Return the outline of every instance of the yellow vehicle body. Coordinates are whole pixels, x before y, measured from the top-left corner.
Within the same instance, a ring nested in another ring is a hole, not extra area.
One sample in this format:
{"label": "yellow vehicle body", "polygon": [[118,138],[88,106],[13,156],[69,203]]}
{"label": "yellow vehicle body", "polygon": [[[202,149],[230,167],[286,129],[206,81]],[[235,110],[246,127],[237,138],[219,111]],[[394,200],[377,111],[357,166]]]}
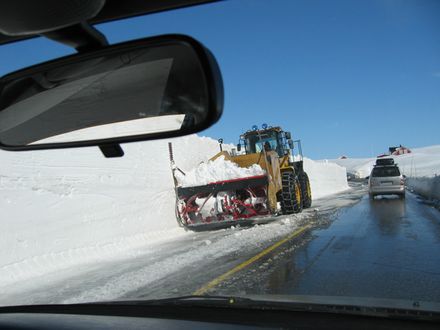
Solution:
{"label": "yellow vehicle body", "polygon": [[222,151],[210,159],[214,160],[223,155],[225,159],[231,161],[235,163],[239,166],[245,168],[249,167],[255,164],[259,165],[262,169],[266,171],[268,178],[268,201],[269,207],[274,213],[277,209],[277,194],[282,188],[280,164],[278,155],[273,151],[264,152],[252,154],[240,155],[233,156],[226,151]]}
{"label": "yellow vehicle body", "polygon": [[[281,173],[284,171],[290,171],[294,172],[293,166],[289,165],[289,155],[280,158],[275,151],[264,151],[256,153],[232,156],[228,151],[221,151],[210,159],[212,161],[221,156],[225,159],[235,163],[240,167],[247,168],[255,164],[259,165],[262,169],[266,171],[268,178],[268,204],[273,213],[277,211],[278,195],[282,189]],[[298,200],[301,200],[301,190],[296,189],[295,193]]]}

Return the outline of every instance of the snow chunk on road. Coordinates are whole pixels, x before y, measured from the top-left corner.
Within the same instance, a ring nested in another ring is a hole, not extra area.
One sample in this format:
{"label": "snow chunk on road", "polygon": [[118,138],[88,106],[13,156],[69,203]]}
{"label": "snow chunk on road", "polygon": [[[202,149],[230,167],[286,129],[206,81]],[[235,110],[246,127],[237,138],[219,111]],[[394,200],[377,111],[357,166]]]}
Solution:
{"label": "snow chunk on road", "polygon": [[186,187],[204,185],[215,182],[242,178],[256,176],[265,174],[265,172],[257,163],[247,168],[240,167],[235,163],[225,159],[223,155],[212,161],[204,162],[184,175],[177,171],[176,174],[178,181],[180,185]]}

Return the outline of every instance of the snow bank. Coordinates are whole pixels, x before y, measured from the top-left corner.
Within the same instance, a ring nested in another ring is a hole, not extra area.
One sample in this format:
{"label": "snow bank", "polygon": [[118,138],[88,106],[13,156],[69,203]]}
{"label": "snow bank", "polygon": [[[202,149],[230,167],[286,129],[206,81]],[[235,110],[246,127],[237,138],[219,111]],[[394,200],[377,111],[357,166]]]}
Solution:
{"label": "snow bank", "polygon": [[[12,152],[0,151],[0,281],[0,287],[69,267],[127,256],[138,255],[139,248],[167,240],[191,234],[178,227],[175,217],[175,199],[173,181],[168,156],[168,140],[123,145],[125,156],[121,158],[109,159],[104,158],[98,148],[91,148],[22,152]],[[193,135],[173,140],[175,163],[187,173],[201,163],[206,161],[219,151],[218,142],[212,139]],[[344,169],[334,164],[318,163],[306,158],[304,166],[310,177],[313,195],[315,199],[347,188]],[[260,173],[258,169],[252,168],[245,172],[252,175]],[[205,169],[205,174],[218,175]]]}
{"label": "snow bank", "polygon": [[412,149],[412,154],[406,154],[398,156],[394,156],[395,162],[399,164],[399,166],[404,174],[409,177],[433,177],[436,175],[440,175],[440,145],[414,149]]}
{"label": "snow bank", "polygon": [[312,196],[313,199],[317,199],[349,189],[346,176],[346,169],[336,164],[328,162],[319,162],[313,161],[307,158],[304,158],[304,169],[307,173],[309,177],[311,186]]}
{"label": "snow bank", "polygon": [[[433,177],[436,175],[440,175],[440,145],[411,149],[412,153],[392,157],[399,166],[402,173],[409,177]],[[364,178],[370,175],[371,170],[377,158],[362,158],[358,159],[354,158],[353,159],[347,158],[349,159],[334,159],[329,161],[337,164],[346,168],[347,172],[355,174],[359,178]]]}
{"label": "snow bank", "polygon": [[356,159],[333,159],[328,161],[339,165],[346,168],[347,173],[350,173],[354,175],[358,178],[364,178],[370,175],[371,170],[375,162],[375,158],[360,158]]}
{"label": "snow bank", "polygon": [[413,191],[420,195],[425,197],[429,199],[434,199],[440,202],[440,176],[436,176],[434,177],[421,177],[407,178],[406,185]]}
{"label": "snow bank", "polygon": [[241,178],[262,175],[266,173],[257,163],[248,168],[243,168],[232,162],[224,159],[223,155],[212,161],[204,162],[200,164],[195,168],[185,173],[186,175],[181,174],[176,170],[176,174],[179,184],[185,187],[201,185],[221,181]]}
{"label": "snow bank", "polygon": [[[169,162],[167,140],[123,145],[125,156],[118,159],[105,159],[98,148],[89,148],[26,152],[12,152],[0,151],[0,277],[0,286],[78,264],[108,259],[125,253],[136,254],[137,247],[188,234],[176,225],[174,209],[174,187]],[[189,170],[219,151],[218,143],[212,139],[195,136],[173,139],[176,163]]]}

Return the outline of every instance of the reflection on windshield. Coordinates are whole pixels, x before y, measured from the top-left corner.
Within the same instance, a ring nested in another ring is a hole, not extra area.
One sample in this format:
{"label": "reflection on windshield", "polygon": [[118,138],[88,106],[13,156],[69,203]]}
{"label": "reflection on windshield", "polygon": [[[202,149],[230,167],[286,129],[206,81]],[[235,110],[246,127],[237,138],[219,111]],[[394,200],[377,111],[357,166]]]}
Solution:
{"label": "reflection on windshield", "polygon": [[56,143],[73,142],[102,139],[131,136],[154,133],[175,131],[181,129],[185,117],[184,113],[179,115],[165,115],[155,117],[143,118],[122,122],[102,125],[86,128],[63,134],[51,137],[32,143],[30,144]]}

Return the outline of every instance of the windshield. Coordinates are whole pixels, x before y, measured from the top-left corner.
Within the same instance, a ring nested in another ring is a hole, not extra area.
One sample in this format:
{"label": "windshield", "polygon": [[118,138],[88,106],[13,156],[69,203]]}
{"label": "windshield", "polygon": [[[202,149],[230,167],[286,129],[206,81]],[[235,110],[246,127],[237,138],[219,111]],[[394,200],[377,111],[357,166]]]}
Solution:
{"label": "windshield", "polygon": [[[440,2],[425,0],[326,1],[238,0],[216,2],[119,20],[94,26],[113,44],[139,38],[174,33],[189,35],[202,43],[216,57],[223,79],[225,100],[222,118],[214,125],[196,135],[123,144],[124,157],[107,159],[97,147],[18,152],[0,150],[0,306],[169,298],[187,295],[254,296],[270,297],[278,295],[294,300],[296,296],[358,297],[391,300],[440,302],[440,143],[438,129],[440,118]],[[27,66],[75,53],[74,49],[43,37],[0,45],[0,71],[2,75]],[[175,112],[159,121],[154,117],[118,126],[107,126],[111,118],[93,132],[86,129],[53,136],[42,134],[36,143],[118,136],[128,131],[156,132],[162,127],[177,131],[187,120]],[[165,74],[159,86],[144,85],[136,89],[142,99],[154,89],[166,90],[170,81]],[[83,105],[91,93],[102,105],[112,99],[108,94],[84,92]],[[405,176],[405,180],[385,180],[381,185],[367,181],[371,177]],[[140,112],[122,97],[121,113]],[[374,166],[381,157],[392,158],[397,166]],[[260,133],[271,127],[283,130],[278,141],[275,130],[253,135],[255,125]],[[51,131],[50,123],[42,121],[38,129]],[[15,120],[12,110],[0,118]],[[189,75],[184,90],[194,85]],[[27,104],[30,114],[39,107]],[[113,116],[102,107],[102,116]],[[173,63],[166,62],[166,70],[172,70]],[[266,148],[277,153],[260,153]]]}
{"label": "windshield", "polygon": [[400,172],[398,168],[396,167],[377,167],[373,169],[372,174],[373,177],[391,177],[400,176]]}
{"label": "windshield", "polygon": [[263,151],[264,148],[267,151],[272,150],[282,154],[282,147],[279,143],[277,139],[277,132],[265,132],[258,134],[254,134],[247,136],[245,144],[247,153],[259,153]]}

